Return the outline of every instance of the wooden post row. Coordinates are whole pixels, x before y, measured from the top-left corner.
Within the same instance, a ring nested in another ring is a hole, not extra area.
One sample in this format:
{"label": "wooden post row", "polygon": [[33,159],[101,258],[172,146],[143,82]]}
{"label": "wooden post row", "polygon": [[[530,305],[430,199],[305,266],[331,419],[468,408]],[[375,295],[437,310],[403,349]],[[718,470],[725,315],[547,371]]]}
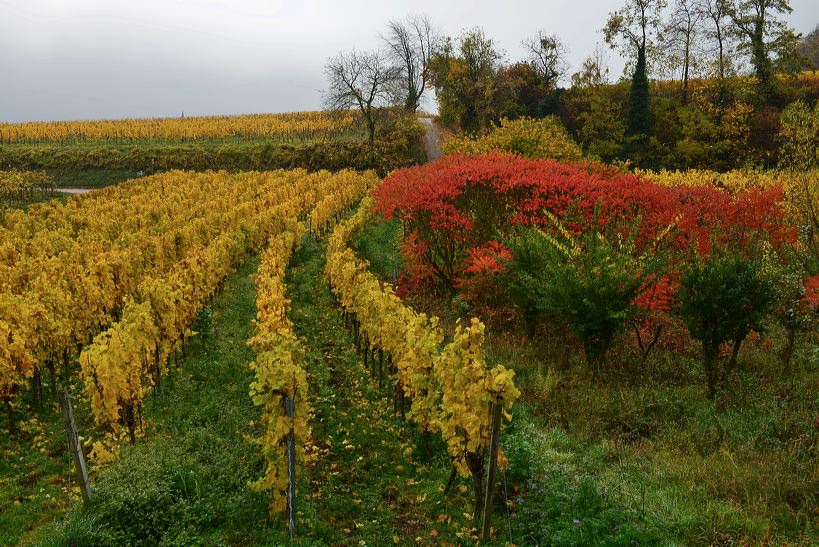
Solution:
{"label": "wooden post row", "polygon": [[92,491],[89,480],[88,473],[81,446],[79,442],[79,437],[69,396],[67,389],[63,389],[61,403],[66,431],[66,437],[68,448],[74,462],[77,476],[80,483],[84,502],[86,505],[90,503],[92,496]]}
{"label": "wooden post row", "polygon": [[486,494],[484,498],[483,519],[481,542],[485,544],[489,542],[490,538],[492,512],[494,500],[495,482],[495,473],[497,465],[501,419],[502,404],[494,403],[492,411],[492,417],[490,441],[489,466],[487,475]]}
{"label": "wooden post row", "polygon": [[296,462],[294,430],[295,426],[295,406],[293,397],[285,397],[285,409],[286,415],[291,421],[291,426],[287,436],[287,446],[288,474],[289,482],[287,499],[288,525],[291,541],[295,533],[296,521],[296,471],[295,466]]}

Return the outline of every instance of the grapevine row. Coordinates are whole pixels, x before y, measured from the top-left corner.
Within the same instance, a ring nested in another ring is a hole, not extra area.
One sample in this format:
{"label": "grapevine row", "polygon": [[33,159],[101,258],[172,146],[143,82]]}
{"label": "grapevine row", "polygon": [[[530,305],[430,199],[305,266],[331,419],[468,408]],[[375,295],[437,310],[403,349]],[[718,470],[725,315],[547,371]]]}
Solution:
{"label": "grapevine row", "polygon": [[42,192],[52,192],[56,189],[53,182],[45,171],[28,171],[12,169],[13,170],[0,170],[0,198],[4,201],[10,201],[15,198],[25,201],[30,201],[33,193],[36,189]]}
{"label": "grapevine row", "polygon": [[0,143],[58,142],[63,143],[97,141],[131,142],[147,140],[192,141],[231,138],[239,139],[266,138],[284,138],[290,140],[306,140],[334,135],[349,129],[356,119],[352,112],[337,113],[317,112],[299,112],[286,114],[260,114],[233,116],[216,116],[107,120],[57,121],[13,123],[0,123]]}
{"label": "grapevine row", "polygon": [[[13,404],[25,379],[33,379],[35,405],[43,367],[51,370],[52,388],[56,379],[58,359],[62,358],[65,370],[74,348],[82,348],[100,327],[122,318],[126,297],[137,297],[146,279],[163,277],[189,254],[217,240],[222,235],[248,229],[248,221],[262,213],[269,217],[304,213],[333,188],[332,176],[326,172],[308,174],[302,170],[229,175],[225,173],[190,174],[175,172],[158,175],[69,201],[66,205],[49,204],[32,208],[29,214],[14,212],[5,217],[2,229],[4,237],[0,246],[0,270],[5,280],[0,287],[0,394],[13,420]],[[267,239],[267,231],[251,230],[255,249]],[[286,202],[292,205],[291,209],[281,209]],[[163,349],[163,362],[169,352]]]}
{"label": "grapevine row", "polygon": [[500,365],[488,369],[483,349],[485,326],[474,317],[468,325],[458,324],[452,341],[441,348],[444,338],[438,318],[419,313],[404,305],[388,284],[384,284],[368,271],[366,261],[359,261],[346,242],[371,219],[373,200],[367,196],[357,212],[347,221],[339,223],[328,242],[326,271],[332,289],[344,311],[355,318],[359,334],[370,348],[377,348],[387,353],[397,370],[396,379],[403,394],[411,399],[410,417],[424,432],[439,431],[446,442],[455,470],[463,476],[472,476],[475,483],[477,504],[482,478],[484,459],[491,429],[491,411],[497,404],[508,410],[520,394],[513,381],[514,372]]}
{"label": "grapevine row", "polygon": [[[284,230],[271,239],[255,279],[258,287],[257,316],[254,322],[256,334],[248,342],[257,355],[250,366],[254,373],[254,380],[250,387],[250,394],[255,404],[263,407],[262,421],[265,432],[259,443],[266,460],[265,472],[253,485],[258,491],[271,491],[270,513],[277,513],[286,510],[289,479],[286,452],[287,437],[290,432],[294,435],[295,457],[298,464],[305,461],[305,445],[310,436],[309,419],[311,411],[307,398],[308,388],[306,372],[304,368],[304,352],[288,318],[289,301],[285,296],[284,275],[291,256],[306,229],[303,224],[291,218]],[[333,176],[333,190],[317,201],[309,216],[314,234],[323,233],[340,211],[352,205],[378,181],[374,174],[345,171]],[[285,402],[289,397],[295,409],[292,416],[287,415]]]}
{"label": "grapevine row", "polygon": [[[61,357],[66,368],[73,348],[82,347],[99,327],[121,316],[123,298],[134,295],[143,277],[163,274],[196,246],[208,243],[227,230],[236,229],[256,209],[261,210],[287,195],[279,190],[281,177],[250,176],[243,181],[237,177],[214,173],[189,176],[183,173],[170,173],[148,179],[144,184],[158,199],[150,200],[140,183],[81,199],[71,199],[67,205],[52,204],[35,207],[30,214],[9,214],[0,266],[6,281],[0,289],[0,316],[6,320],[0,327],[0,345],[5,345],[7,357],[0,362],[0,396],[10,405],[23,379],[33,378],[36,402],[41,368],[45,365],[51,372],[53,388],[56,377],[56,360]],[[139,200],[122,199],[129,208],[123,211],[119,199],[130,190]],[[255,197],[260,190],[272,201],[260,200]],[[158,183],[170,186],[170,192],[157,187]]]}

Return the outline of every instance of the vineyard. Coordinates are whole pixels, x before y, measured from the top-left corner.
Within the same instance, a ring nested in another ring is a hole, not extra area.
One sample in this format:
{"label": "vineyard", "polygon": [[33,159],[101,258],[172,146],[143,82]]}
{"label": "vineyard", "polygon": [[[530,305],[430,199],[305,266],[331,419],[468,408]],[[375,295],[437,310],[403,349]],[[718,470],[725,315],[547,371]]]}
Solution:
{"label": "vineyard", "polygon": [[[653,170],[588,158],[556,118],[503,120],[492,132],[448,138],[438,160],[407,166],[421,129],[409,116],[395,116],[379,144],[358,143],[339,156],[305,145],[310,170],[253,156],[257,169],[213,170],[231,157],[222,149],[213,156],[196,147],[160,156],[138,141],[204,138],[256,139],[268,131],[334,131],[330,115],[266,116],[27,125],[19,138],[70,151],[100,139],[130,144],[135,163],[105,163],[107,168],[137,167],[149,155],[159,171],[70,198],[52,199],[55,182],[44,170],[0,170],[0,453],[0,544],[53,545],[187,544],[448,545],[815,543],[819,302],[819,175],[815,165],[766,170]],[[37,192],[48,201],[30,203]]]}
{"label": "vineyard", "polygon": [[532,1],[475,7],[474,2],[366,4],[237,1],[135,2],[0,0],[0,72],[5,77],[0,112],[0,546],[500,546],[819,546],[819,28],[817,0],[623,0],[574,6]]}
{"label": "vineyard", "polygon": [[301,142],[336,138],[345,133],[351,133],[356,117],[351,113],[332,114],[325,112],[300,112],[285,114],[259,114],[236,116],[200,116],[171,118],[73,121],[0,123],[0,144],[49,143],[71,144],[86,143],[115,143],[124,144],[149,141],[170,142],[209,142],[244,141],[256,139],[278,140],[284,142]]}

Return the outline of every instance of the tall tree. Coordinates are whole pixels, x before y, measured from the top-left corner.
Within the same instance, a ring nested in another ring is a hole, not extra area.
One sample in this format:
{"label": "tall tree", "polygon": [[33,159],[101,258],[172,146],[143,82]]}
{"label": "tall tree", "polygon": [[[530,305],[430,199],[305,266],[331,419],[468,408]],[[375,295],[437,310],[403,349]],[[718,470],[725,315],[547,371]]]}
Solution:
{"label": "tall tree", "polygon": [[386,56],[378,52],[366,53],[354,51],[343,52],[328,60],[324,69],[330,83],[325,95],[325,107],[335,110],[359,109],[367,125],[369,145],[374,145],[377,110],[381,107],[391,105],[394,101],[393,90],[395,81],[398,75],[396,69],[390,65]]}
{"label": "tall tree", "polygon": [[630,87],[627,135],[643,139],[651,135],[652,123],[649,101],[647,51],[650,41],[656,42],[660,29],[660,13],[666,4],[666,0],[627,0],[626,5],[619,10],[610,14],[606,26],[603,30],[606,42],[613,47],[620,47],[621,53],[636,58],[636,62]]}
{"label": "tall tree", "polygon": [[410,16],[405,21],[391,20],[388,24],[388,30],[386,35],[382,37],[387,46],[390,58],[399,72],[404,91],[404,106],[408,111],[415,112],[419,106],[424,92],[431,83],[431,76],[429,65],[433,53],[438,45],[440,37],[427,16]]}
{"label": "tall tree", "polygon": [[764,100],[770,98],[774,91],[775,81],[774,63],[771,57],[772,52],[781,57],[791,55],[794,51],[785,51],[785,49],[795,50],[795,44],[791,38],[795,36],[792,30],[776,16],[792,12],[789,0],[734,0],[729,4],[727,13],[731,20],[735,30],[741,38],[740,48],[750,54],[750,58],[757,80],[760,97]]}
{"label": "tall tree", "polygon": [[798,47],[798,50],[801,55],[807,59],[807,67],[815,71],[819,69],[819,23],[816,28],[810,33],[806,35]]}
{"label": "tall tree", "polygon": [[694,44],[702,15],[692,0],[677,0],[665,26],[664,42],[667,47],[667,52],[681,64],[681,78],[683,87],[682,94],[682,102],[687,104],[689,77],[692,63],[694,59]]}
{"label": "tall tree", "polygon": [[545,86],[551,90],[557,88],[559,82],[569,68],[566,59],[566,49],[559,37],[555,34],[551,36],[541,29],[534,37],[526,39],[522,43],[528,54],[528,62],[541,77]]}
{"label": "tall tree", "polygon": [[503,55],[497,48],[493,40],[487,37],[481,28],[475,28],[464,32],[457,40],[457,44],[448,37],[434,55],[430,67],[433,73],[433,78],[440,115],[444,123],[458,127],[468,133],[476,132],[487,126],[493,118],[492,104],[494,96],[495,78]]}
{"label": "tall tree", "polygon": [[714,53],[716,57],[716,72],[719,88],[719,100],[720,104],[724,103],[726,91],[726,69],[728,65],[727,58],[732,36],[729,25],[728,12],[730,5],[730,0],[698,0],[697,8],[706,23],[704,33],[709,42],[713,43]]}

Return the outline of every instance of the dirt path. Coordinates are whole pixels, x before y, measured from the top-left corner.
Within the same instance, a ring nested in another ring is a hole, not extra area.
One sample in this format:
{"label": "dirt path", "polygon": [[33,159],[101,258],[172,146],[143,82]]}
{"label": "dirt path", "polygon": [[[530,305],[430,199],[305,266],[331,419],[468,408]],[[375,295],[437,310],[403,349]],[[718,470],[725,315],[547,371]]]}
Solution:
{"label": "dirt path", "polygon": [[425,133],[423,137],[423,141],[428,161],[433,161],[439,158],[443,155],[440,146],[443,142],[443,138],[433,118],[420,117],[419,120],[425,127]]}
{"label": "dirt path", "polygon": [[73,194],[71,195],[84,194],[93,191],[93,189],[87,188],[59,188],[55,191],[62,193]]}

